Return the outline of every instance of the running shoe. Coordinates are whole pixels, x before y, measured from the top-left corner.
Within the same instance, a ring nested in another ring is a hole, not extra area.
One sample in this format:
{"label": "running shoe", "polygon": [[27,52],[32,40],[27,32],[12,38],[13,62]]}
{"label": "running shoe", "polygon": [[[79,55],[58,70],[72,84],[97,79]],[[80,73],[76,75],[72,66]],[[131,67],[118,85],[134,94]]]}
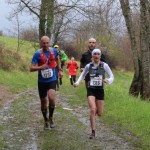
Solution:
{"label": "running shoe", "polygon": [[50,124],[50,128],[55,128],[55,125],[52,119],[52,118],[49,120]]}
{"label": "running shoe", "polygon": [[95,139],[95,132],[92,132],[89,137],[89,139]]}

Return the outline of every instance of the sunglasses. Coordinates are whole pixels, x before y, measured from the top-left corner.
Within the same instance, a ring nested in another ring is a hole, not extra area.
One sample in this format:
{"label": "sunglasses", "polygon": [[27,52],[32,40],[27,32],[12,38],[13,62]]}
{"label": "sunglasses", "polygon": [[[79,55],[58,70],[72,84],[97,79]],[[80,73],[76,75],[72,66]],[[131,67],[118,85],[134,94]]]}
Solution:
{"label": "sunglasses", "polygon": [[94,53],[94,55],[100,55],[100,53]]}

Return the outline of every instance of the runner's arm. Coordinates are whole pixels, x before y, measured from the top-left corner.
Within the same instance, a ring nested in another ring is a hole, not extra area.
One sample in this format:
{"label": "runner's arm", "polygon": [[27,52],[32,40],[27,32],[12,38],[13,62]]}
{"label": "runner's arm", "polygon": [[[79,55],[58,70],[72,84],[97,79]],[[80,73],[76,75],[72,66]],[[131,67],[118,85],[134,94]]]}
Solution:
{"label": "runner's arm", "polygon": [[89,71],[89,65],[88,63],[85,67],[85,68],[81,74],[80,75],[78,79],[75,84],[77,87],[79,85],[81,81],[85,78],[86,75]]}
{"label": "runner's arm", "polygon": [[107,65],[109,64],[104,63],[104,68],[109,78],[104,80],[105,83],[111,84],[114,80],[114,76],[109,66]]}
{"label": "runner's arm", "polygon": [[56,62],[58,70],[59,77],[61,78],[63,75],[62,69],[61,66],[61,62],[59,56],[59,54],[56,58]]}
{"label": "runner's arm", "polygon": [[36,65],[38,64],[31,64],[30,67],[30,72],[38,71],[39,70],[43,70],[47,68],[48,68],[48,64],[44,64],[41,66]]}

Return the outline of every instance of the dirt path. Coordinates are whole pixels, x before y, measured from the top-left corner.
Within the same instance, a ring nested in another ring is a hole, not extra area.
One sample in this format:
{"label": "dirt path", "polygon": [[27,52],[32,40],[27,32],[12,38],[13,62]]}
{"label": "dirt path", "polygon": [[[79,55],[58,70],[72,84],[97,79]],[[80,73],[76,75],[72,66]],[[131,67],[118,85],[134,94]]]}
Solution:
{"label": "dirt path", "polygon": [[[40,110],[40,105],[38,96],[37,89],[28,89],[28,90],[15,96],[14,101],[3,104],[3,107],[0,107],[0,127],[2,128],[1,133],[2,138],[5,145],[0,149],[7,150],[41,150],[40,142],[37,137],[43,132],[43,121]],[[96,126],[97,124],[97,136],[94,141],[88,139],[88,134],[90,130],[89,115],[88,108],[75,107],[71,107],[68,103],[71,95],[68,96],[64,94],[57,92],[57,100],[55,117],[63,123],[62,117],[62,113],[57,113],[57,107],[61,107],[62,111],[64,111],[68,113],[73,115],[77,121],[82,123],[84,129],[77,132],[82,132],[81,135],[82,137],[79,139],[67,139],[70,140],[77,140],[87,143],[87,145],[83,144],[81,149],[106,150],[131,150],[135,149],[131,144],[126,141],[122,138],[117,136],[113,130],[108,128],[102,121],[97,119]],[[67,127],[67,135],[70,131],[74,131],[74,126],[71,124],[67,124],[69,125],[63,129],[59,128],[60,125],[58,125],[58,129],[52,131],[60,130],[64,131]],[[65,136],[66,133],[61,132],[61,136]],[[57,149],[56,147],[52,149]],[[72,117],[68,118],[71,119]],[[64,116],[65,117],[66,113]]]}
{"label": "dirt path", "polygon": [[[31,91],[35,91],[35,89],[30,89],[26,91],[17,95],[10,101],[9,100],[4,103],[3,102],[3,107],[0,108],[0,121],[1,119],[0,125],[3,129],[1,135],[3,135],[3,136],[5,143],[3,149],[14,150],[25,150],[29,149],[33,150],[37,150],[37,146],[35,142],[35,134],[37,129],[39,128],[38,123],[39,116],[40,116],[39,111],[37,111],[40,104],[37,100],[37,103],[36,101],[38,97],[37,95],[33,95],[36,93],[31,94],[30,95]],[[28,117],[32,116],[32,119]],[[6,90],[5,93],[6,94],[7,94]]]}
{"label": "dirt path", "polygon": [[[95,145],[95,147],[101,147],[102,150],[134,150],[135,148],[131,146],[131,144],[126,141],[122,138],[116,135],[113,129],[109,129],[102,121],[101,119],[97,118],[96,119],[96,129],[97,127],[96,136],[96,141],[98,141],[98,145]],[[90,128],[89,113],[89,109],[87,108],[77,107],[76,109],[72,109],[72,107],[68,105],[67,101],[70,100],[65,96],[67,95],[59,95],[59,99],[61,99],[61,103],[62,107],[67,108],[72,111],[70,112],[73,113],[79,120],[81,122],[85,125],[85,132],[88,133],[89,133]]]}

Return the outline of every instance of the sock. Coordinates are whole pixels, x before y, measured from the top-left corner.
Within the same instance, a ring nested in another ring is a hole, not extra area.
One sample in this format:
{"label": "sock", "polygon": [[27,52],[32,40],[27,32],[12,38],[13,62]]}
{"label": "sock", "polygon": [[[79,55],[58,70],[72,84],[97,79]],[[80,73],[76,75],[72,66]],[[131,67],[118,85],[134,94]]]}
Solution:
{"label": "sock", "polygon": [[70,78],[70,82],[72,86],[73,85],[72,78]]}
{"label": "sock", "polygon": [[60,84],[61,86],[62,84],[62,78],[59,78]]}
{"label": "sock", "polygon": [[48,121],[47,114],[47,109],[42,109],[44,110],[41,110],[45,121]]}
{"label": "sock", "polygon": [[56,106],[49,106],[49,118],[52,118],[53,116],[54,111],[55,107]]}
{"label": "sock", "polygon": [[92,133],[95,133],[95,130],[92,130]]}
{"label": "sock", "polygon": [[59,88],[59,84],[58,77],[56,81],[57,81],[56,85],[58,89]]}

